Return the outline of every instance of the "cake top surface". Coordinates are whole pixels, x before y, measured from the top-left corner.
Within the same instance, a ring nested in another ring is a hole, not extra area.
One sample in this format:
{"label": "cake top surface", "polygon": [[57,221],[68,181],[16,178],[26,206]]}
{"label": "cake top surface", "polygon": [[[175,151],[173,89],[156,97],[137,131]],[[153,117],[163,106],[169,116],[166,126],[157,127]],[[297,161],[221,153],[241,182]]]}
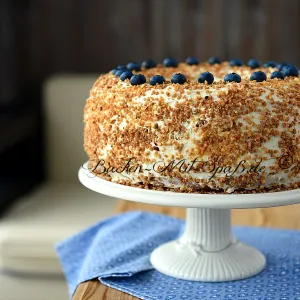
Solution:
{"label": "cake top surface", "polygon": [[[285,70],[279,71],[277,66],[273,63],[271,67],[260,67],[258,64],[251,67],[244,65],[240,66],[234,65],[230,62],[225,61],[217,64],[209,64],[208,62],[192,65],[185,63],[180,63],[167,67],[162,63],[150,68],[146,68],[135,63],[137,71],[133,70],[128,70],[127,66],[119,66],[112,71],[101,76],[95,84],[92,92],[107,91],[113,93],[117,92],[122,96],[125,92],[127,100],[136,96],[149,96],[154,95],[167,96],[164,98],[170,98],[170,92],[173,92],[172,99],[176,100],[191,96],[191,93],[208,96],[222,91],[235,90],[247,92],[258,88],[273,89],[280,91],[299,83],[299,73],[297,68],[293,66],[296,70],[292,76],[285,75]],[[128,74],[126,75],[122,77],[122,72]],[[119,71],[118,75],[114,74]]]}
{"label": "cake top surface", "polygon": [[[195,65],[189,65],[186,63],[180,63],[175,67],[166,67],[160,64],[148,69],[142,67],[139,71],[129,71],[124,70],[125,73],[131,73],[128,79],[117,76],[111,72],[100,76],[92,88],[90,95],[92,97],[98,97],[103,95],[103,101],[108,101],[111,105],[115,104],[119,105],[118,100],[123,101],[125,105],[131,103],[144,104],[162,101],[172,107],[181,103],[191,106],[197,102],[205,101],[205,103],[199,103],[202,109],[209,106],[213,102],[222,100],[223,104],[221,114],[227,114],[227,109],[231,109],[230,102],[235,106],[237,104],[241,105],[246,103],[252,106],[255,102],[249,103],[250,99],[267,98],[273,101],[280,99],[284,96],[285,100],[284,105],[291,104],[299,107],[299,89],[300,85],[299,74],[292,76],[284,76],[282,72],[278,72],[276,67],[268,67],[252,68],[248,66],[231,66],[230,62],[224,62],[212,65],[206,62]],[[207,80],[199,82],[199,76],[208,73],[212,78],[209,85]],[[160,77],[163,81],[155,84],[151,84],[151,80],[155,77]],[[183,79],[179,77],[179,83],[174,83],[173,79],[178,75],[182,75]],[[132,84],[132,78],[141,76],[142,81],[137,77],[137,84]],[[274,73],[280,73],[279,77],[284,78],[271,78]],[[229,81],[225,81],[229,75]],[[219,113],[216,109],[215,113]]]}

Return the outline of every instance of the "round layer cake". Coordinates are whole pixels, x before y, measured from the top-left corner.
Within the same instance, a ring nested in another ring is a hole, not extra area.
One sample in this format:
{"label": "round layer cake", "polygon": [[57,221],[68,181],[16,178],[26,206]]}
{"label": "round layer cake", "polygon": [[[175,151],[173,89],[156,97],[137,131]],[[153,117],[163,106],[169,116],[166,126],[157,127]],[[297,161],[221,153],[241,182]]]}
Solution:
{"label": "round layer cake", "polygon": [[168,59],[157,65],[152,61],[146,61],[141,65],[134,63],[119,67],[108,73],[100,76],[92,88],[86,103],[84,114],[84,147],[89,157],[89,170],[94,174],[108,180],[118,183],[142,188],[192,193],[256,193],[300,188],[300,85],[298,69],[292,66],[279,66],[272,63],[260,67],[258,62],[251,60],[246,66],[236,60],[229,62],[219,62],[216,58],[199,64],[195,59],[189,58],[186,63],[178,63],[173,59]]}

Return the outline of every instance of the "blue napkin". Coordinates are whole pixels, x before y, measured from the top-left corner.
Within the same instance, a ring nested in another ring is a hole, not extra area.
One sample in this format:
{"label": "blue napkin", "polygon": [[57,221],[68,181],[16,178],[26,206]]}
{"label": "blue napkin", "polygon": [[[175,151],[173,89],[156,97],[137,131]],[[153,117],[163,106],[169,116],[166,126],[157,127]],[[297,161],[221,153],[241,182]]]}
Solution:
{"label": "blue napkin", "polygon": [[166,276],[153,269],[149,260],[151,252],[158,246],[168,241],[175,239],[180,236],[184,228],[184,221],[158,214],[143,212],[129,212],[112,217],[96,224],[57,245],[57,250],[69,287],[70,297],[74,293],[78,284],[91,279],[98,278],[103,284],[122,291],[142,299],[178,300],[183,299],[210,299],[227,300],[231,299],[248,300],[300,300],[300,231],[244,227],[237,227],[233,229],[235,235],[239,240],[255,247],[264,253],[267,258],[267,267],[262,273],[251,278],[237,281],[218,283],[206,283],[181,280]]}

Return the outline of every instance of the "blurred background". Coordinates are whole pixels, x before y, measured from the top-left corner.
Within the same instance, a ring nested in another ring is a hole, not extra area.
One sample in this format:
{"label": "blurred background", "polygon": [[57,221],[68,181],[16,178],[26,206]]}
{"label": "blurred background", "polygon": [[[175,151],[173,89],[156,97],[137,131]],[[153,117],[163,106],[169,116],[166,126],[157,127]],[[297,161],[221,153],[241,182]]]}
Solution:
{"label": "blurred background", "polygon": [[[86,212],[88,207],[94,207],[88,199],[93,198],[91,192],[84,192],[77,181],[77,168],[87,159],[82,148],[82,114],[85,100],[94,81],[100,73],[109,71],[116,65],[151,58],[159,62],[170,55],[182,61],[190,55],[206,61],[210,56],[218,56],[223,60],[234,58],[248,59],[253,58],[263,61],[272,60],[300,65],[300,0],[294,0],[91,0],[87,1],[71,0],[0,0],[0,7],[0,209],[3,231],[0,230],[0,262],[11,249],[7,250],[8,240],[13,235],[15,240],[23,236],[22,244],[30,239],[37,242],[46,234],[34,232],[32,228],[40,227],[41,221],[34,222],[35,218],[49,219],[49,225],[43,223],[46,229],[55,218],[70,218],[72,198],[78,197],[78,206],[72,222],[64,222],[65,236],[100,218],[100,213],[91,215]],[[103,217],[111,213],[111,205],[105,211],[103,201],[99,208],[103,210]],[[87,219],[78,226],[78,218],[82,219],[82,209]],[[0,294],[0,299],[11,300],[15,297]],[[49,245],[63,237],[54,235]],[[34,203],[26,209],[18,203]],[[71,199],[63,207],[61,198]],[[29,230],[20,232],[19,228],[24,228],[24,221]],[[44,212],[52,210],[52,215],[43,216]],[[81,191],[74,195],[74,185]],[[27,214],[26,223],[22,218]],[[27,268],[22,274],[26,277]],[[45,205],[40,209],[36,209],[40,205]],[[36,299],[32,295],[27,299]],[[1,233],[3,238],[1,247]]]}
{"label": "blurred background", "polygon": [[[296,0],[129,0],[92,0],[86,1],[64,0],[1,0],[0,5],[0,127],[0,139],[1,191],[0,208],[9,203],[27,188],[43,180],[43,134],[42,87],[45,80],[54,74],[61,73],[99,73],[109,71],[113,66],[131,61],[141,61],[147,58],[152,58],[159,61],[168,56],[183,60],[188,56],[196,56],[202,61],[215,54],[223,59],[240,58],[245,61],[252,57],[261,60],[287,61],[299,66],[300,62],[300,1]],[[26,178],[15,171],[26,169]],[[12,175],[13,183],[9,180]]]}

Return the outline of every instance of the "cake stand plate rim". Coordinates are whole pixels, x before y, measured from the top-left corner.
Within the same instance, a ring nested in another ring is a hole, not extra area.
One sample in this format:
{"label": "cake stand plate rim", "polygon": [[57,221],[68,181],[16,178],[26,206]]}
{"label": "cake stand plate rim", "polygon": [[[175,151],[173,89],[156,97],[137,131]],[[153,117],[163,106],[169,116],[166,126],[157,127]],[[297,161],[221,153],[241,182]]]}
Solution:
{"label": "cake stand plate rim", "polygon": [[300,203],[300,189],[277,192],[249,194],[202,194],[180,193],[165,191],[149,190],[135,187],[127,186],[109,181],[95,176],[91,176],[92,172],[88,171],[87,162],[82,166],[80,168],[78,174],[79,179],[82,184],[93,191],[109,196],[131,201],[158,205],[175,206],[179,207],[196,208],[232,209],[235,208],[252,208],[269,207],[289,205]]}

